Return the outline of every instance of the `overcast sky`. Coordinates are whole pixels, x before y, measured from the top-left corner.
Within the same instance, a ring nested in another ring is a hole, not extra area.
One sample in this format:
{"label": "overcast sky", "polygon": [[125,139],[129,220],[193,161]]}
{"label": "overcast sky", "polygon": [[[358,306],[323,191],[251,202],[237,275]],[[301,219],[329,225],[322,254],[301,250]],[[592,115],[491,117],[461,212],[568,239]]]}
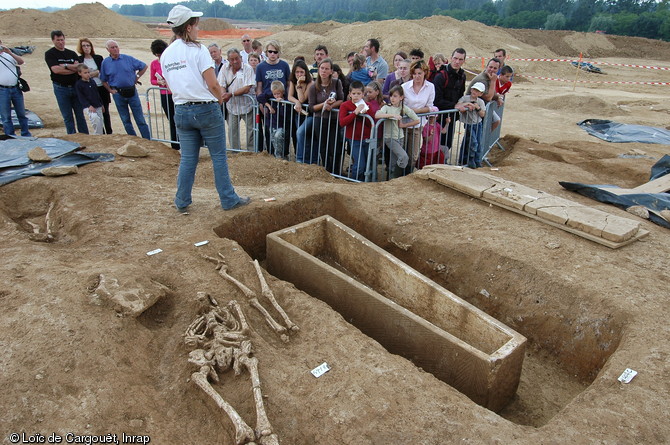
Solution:
{"label": "overcast sky", "polygon": [[[0,0],[0,9],[10,9],[19,7],[26,8],[42,8],[50,6],[57,6],[63,8],[68,8],[76,4],[83,3],[93,3],[93,1],[77,0],[60,0],[56,1],[52,0]],[[165,3],[178,3],[178,0],[164,0],[160,1],[144,0],[100,0],[98,1],[108,7],[110,7],[115,4],[142,4]],[[223,0],[225,4],[233,5],[237,4],[240,0]]]}

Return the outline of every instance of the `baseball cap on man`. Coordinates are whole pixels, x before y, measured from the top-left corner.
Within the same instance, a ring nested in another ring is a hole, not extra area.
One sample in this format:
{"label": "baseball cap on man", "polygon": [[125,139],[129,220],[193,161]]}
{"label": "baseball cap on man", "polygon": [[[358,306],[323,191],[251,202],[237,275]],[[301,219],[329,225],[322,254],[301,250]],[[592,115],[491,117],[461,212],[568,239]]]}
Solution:
{"label": "baseball cap on man", "polygon": [[185,6],[181,5],[176,5],[171,10],[167,19],[167,23],[175,27],[181,26],[185,23],[190,19],[195,17],[199,17],[203,16],[203,12],[195,12]]}
{"label": "baseball cap on man", "polygon": [[481,82],[476,82],[475,84],[471,86],[471,89],[475,89],[481,92],[484,92],[486,88],[484,84]]}

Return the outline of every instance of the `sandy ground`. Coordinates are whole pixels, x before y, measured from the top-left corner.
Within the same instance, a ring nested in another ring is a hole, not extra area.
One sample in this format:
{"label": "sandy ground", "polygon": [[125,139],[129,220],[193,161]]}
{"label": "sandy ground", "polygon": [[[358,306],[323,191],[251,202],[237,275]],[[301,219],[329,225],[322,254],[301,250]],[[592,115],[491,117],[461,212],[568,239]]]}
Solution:
{"label": "sandy ground", "polygon": [[[278,161],[264,154],[231,154],[229,164],[236,190],[253,198],[251,206],[225,213],[217,206],[208,154],[202,153],[190,216],[179,215],[171,205],[179,156],[166,145],[118,134],[110,136],[65,135],[42,56],[51,43],[44,33],[25,37],[1,36],[4,42],[37,44],[23,71],[34,90],[26,95],[26,105],[45,120],[47,127],[34,133],[77,141],[92,152],[112,152],[129,140],[148,149],[149,157],[82,166],[77,175],[57,178],[33,177],[4,186],[0,198],[0,228],[3,238],[0,295],[0,382],[2,386],[0,427],[3,443],[9,443],[9,434],[147,434],[157,444],[234,443],[231,423],[193,383],[182,334],[197,314],[196,291],[208,292],[220,302],[239,300],[249,321],[270,421],[283,444],[506,444],[573,443],[642,444],[667,443],[670,387],[668,311],[668,230],[643,221],[650,236],[616,251],[411,176],[385,183],[353,184],[332,179],[322,168]],[[270,283],[283,307],[302,330],[283,344],[233,285],[224,281],[204,255],[224,254],[231,273],[254,290],[260,290],[250,259],[265,260],[265,234],[328,213],[440,284],[527,337],[528,346],[517,397],[499,413],[489,411],[400,356],[389,353],[322,302],[271,276]],[[503,129],[505,150],[493,153],[499,176],[620,216],[636,217],[561,189],[559,180],[633,187],[647,181],[651,165],[669,149],[665,145],[609,144],[590,137],[574,124],[588,117],[667,127],[669,86],[572,84],[519,78],[508,99]],[[581,35],[603,62],[670,66],[670,49],[657,42],[615,39],[616,45],[600,36]],[[137,318],[120,316],[111,304],[92,296],[101,275],[118,279],[122,288],[162,294],[159,301]],[[498,28],[489,29],[488,43],[479,32],[467,48],[484,55],[504,43],[516,47],[514,57],[561,57],[555,33],[546,35],[544,46],[515,39]],[[217,389],[254,426],[255,418],[248,375],[225,374]],[[668,72],[608,66],[606,76],[580,74],[580,79],[670,81]],[[317,34],[304,27],[279,31],[288,60],[301,50],[309,59]],[[573,79],[574,71],[560,64],[518,62],[523,74]],[[337,47],[362,45],[360,25],[324,25],[319,29],[351,38],[329,36]],[[430,26],[434,18],[408,24],[382,44],[411,48],[413,27]],[[121,50],[149,62],[149,38],[119,38]],[[31,241],[32,223],[44,228],[48,207],[56,241],[49,243]],[[454,37],[441,52],[447,52],[476,26],[468,22],[447,29]],[[325,361],[333,369],[317,380],[308,371]],[[628,367],[640,372],[627,386],[616,379]],[[397,24],[373,23],[368,26],[395,29]],[[102,50],[106,34],[92,40]],[[114,130],[123,129],[114,110]],[[645,157],[632,158],[619,155],[642,152]],[[159,247],[164,252],[150,257],[146,253]],[[204,240],[210,243],[197,249],[192,243]],[[226,48],[238,42],[220,41]],[[477,59],[467,63],[477,71]]]}

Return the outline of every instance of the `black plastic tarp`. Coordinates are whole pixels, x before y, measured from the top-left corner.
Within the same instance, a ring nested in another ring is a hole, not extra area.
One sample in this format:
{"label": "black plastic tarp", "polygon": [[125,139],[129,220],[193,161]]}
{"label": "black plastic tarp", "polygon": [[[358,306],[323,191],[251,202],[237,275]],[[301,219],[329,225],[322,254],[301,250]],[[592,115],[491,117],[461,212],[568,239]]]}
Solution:
{"label": "black plastic tarp", "polygon": [[[105,153],[88,153],[82,152],[72,153],[80,148],[80,144],[53,138],[34,138],[32,139],[11,139],[0,141],[0,186],[27,177],[41,174],[42,169],[55,166],[82,165],[94,162],[107,162],[115,159],[113,154]],[[38,146],[43,148],[53,160],[49,162],[32,162],[27,155],[30,150]]]}
{"label": "black plastic tarp", "polygon": [[[598,201],[614,205],[624,209],[638,205],[646,207],[649,211],[650,221],[663,227],[670,229],[670,223],[657,213],[663,210],[670,210],[670,193],[652,193],[624,194],[620,195],[606,191],[606,188],[617,188],[616,186],[610,185],[588,185],[579,183],[559,182],[559,184],[568,190],[576,192],[582,195]],[[650,180],[657,179],[670,173],[670,156],[665,155],[652,167]]]}
{"label": "black plastic tarp", "polygon": [[593,136],[606,141],[619,143],[630,142],[637,142],[670,145],[670,130],[661,128],[629,124],[623,124],[608,120],[594,119],[586,119],[576,124]]}

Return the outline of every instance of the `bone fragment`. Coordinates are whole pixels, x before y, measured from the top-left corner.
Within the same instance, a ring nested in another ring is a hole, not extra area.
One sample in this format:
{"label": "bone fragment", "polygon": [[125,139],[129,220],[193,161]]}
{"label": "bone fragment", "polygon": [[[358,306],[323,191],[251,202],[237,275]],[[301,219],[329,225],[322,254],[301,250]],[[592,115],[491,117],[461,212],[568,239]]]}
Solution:
{"label": "bone fragment", "polygon": [[253,263],[257,272],[261,286],[261,291],[262,295],[268,299],[283,319],[285,324],[289,331],[295,332],[299,331],[299,327],[291,321],[286,313],[276,300],[273,292],[265,280],[263,272],[258,261],[259,260],[254,260]]}
{"label": "bone fragment", "polygon": [[246,423],[232,406],[222,398],[220,394],[216,392],[207,379],[207,376],[201,372],[194,372],[191,377],[192,381],[200,387],[208,396],[212,398],[219,408],[225,412],[231,420],[235,429],[235,440],[237,445],[250,444],[255,440],[254,430],[248,425]]}

